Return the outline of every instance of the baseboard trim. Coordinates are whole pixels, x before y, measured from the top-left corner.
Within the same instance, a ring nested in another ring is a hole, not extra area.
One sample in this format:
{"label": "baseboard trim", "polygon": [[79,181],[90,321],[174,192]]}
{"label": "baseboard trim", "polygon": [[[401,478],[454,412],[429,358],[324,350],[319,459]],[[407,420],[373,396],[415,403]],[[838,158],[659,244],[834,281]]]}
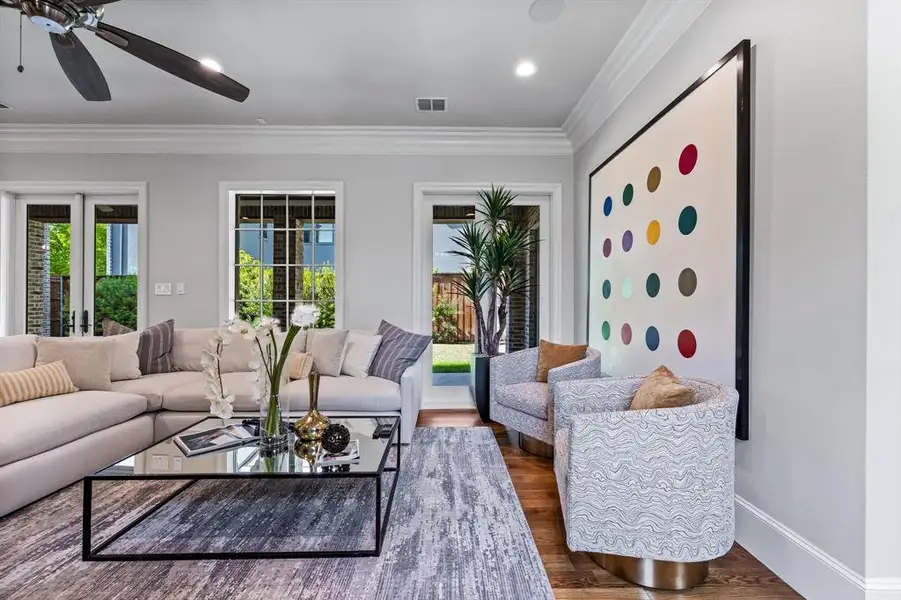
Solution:
{"label": "baseboard trim", "polygon": [[[863,577],[800,535],[741,497],[736,496],[736,540],[753,555],[805,598],[812,600],[876,600],[876,596],[868,597],[866,582]],[[877,600],[896,600],[893,596],[885,596]]]}

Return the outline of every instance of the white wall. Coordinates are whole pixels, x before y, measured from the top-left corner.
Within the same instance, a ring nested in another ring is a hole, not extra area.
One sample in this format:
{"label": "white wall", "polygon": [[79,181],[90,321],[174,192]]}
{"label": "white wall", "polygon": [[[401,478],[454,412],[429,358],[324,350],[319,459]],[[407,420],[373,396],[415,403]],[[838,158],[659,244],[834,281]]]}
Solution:
{"label": "white wall", "polygon": [[[577,155],[575,162],[576,271],[576,336],[584,340],[586,335],[588,173],[744,37],[755,44],[756,92],[751,311],[750,442],[737,444],[736,491],[743,499],[858,574],[864,573],[867,306],[866,301],[867,211],[866,174],[866,3],[862,0],[716,0]],[[791,583],[800,582],[802,567],[780,549],[763,547],[757,555]],[[810,587],[811,597],[838,598],[838,591]],[[746,531],[747,513],[739,514],[739,542]]]}
{"label": "white wall", "polygon": [[901,98],[901,3],[896,0],[869,0],[868,45],[868,267],[867,294],[868,301],[867,396],[867,514],[866,575],[868,579],[894,579],[892,587],[901,598],[901,469],[898,465],[901,454],[901,435],[897,432],[901,421],[901,286],[901,237],[898,232],[901,221],[901,201],[898,194],[898,172],[901,161],[901,120],[898,109]]}
{"label": "white wall", "polygon": [[[404,327],[412,327],[412,195],[414,182],[531,182],[564,183],[564,222],[572,223],[572,157],[351,156],[265,155],[166,155],[88,154],[76,155],[0,154],[0,181],[84,180],[99,181],[149,181],[149,269],[151,282],[187,282],[186,296],[151,296],[149,306],[150,323],[173,317],[180,326],[215,326],[218,313],[218,199],[220,181],[288,181],[325,180],[345,182],[345,326],[374,328],[382,317]],[[561,296],[569,307],[573,301],[572,241],[570,235],[564,249],[564,289]],[[571,314],[565,315],[563,331],[572,331]]]}

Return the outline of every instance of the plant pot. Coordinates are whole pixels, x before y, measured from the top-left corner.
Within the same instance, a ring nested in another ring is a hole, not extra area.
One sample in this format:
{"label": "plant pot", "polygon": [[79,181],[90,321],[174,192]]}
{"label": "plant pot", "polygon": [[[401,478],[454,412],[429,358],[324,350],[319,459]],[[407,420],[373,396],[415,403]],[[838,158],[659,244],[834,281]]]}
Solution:
{"label": "plant pot", "polygon": [[476,405],[479,414],[483,422],[490,423],[490,357],[486,355],[473,355],[470,382],[470,390]]}

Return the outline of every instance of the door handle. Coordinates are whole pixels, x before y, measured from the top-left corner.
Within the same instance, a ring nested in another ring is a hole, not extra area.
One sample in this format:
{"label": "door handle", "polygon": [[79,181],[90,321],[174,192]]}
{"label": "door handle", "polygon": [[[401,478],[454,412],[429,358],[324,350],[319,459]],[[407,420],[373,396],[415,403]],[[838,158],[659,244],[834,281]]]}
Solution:
{"label": "door handle", "polygon": [[82,313],[81,328],[82,334],[85,335],[88,333],[90,325],[88,321],[89,319],[89,311],[85,309]]}
{"label": "door handle", "polygon": [[74,335],[76,328],[76,311],[72,310],[71,320],[68,325],[68,332],[66,332],[66,335]]}

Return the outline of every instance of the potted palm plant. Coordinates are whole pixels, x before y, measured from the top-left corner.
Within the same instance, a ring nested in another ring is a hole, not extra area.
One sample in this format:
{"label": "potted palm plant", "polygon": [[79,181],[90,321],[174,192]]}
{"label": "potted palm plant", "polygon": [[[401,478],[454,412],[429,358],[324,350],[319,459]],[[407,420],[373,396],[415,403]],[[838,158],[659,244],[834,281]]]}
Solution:
{"label": "potted palm plant", "polygon": [[489,399],[489,364],[491,357],[500,354],[501,341],[507,327],[508,301],[514,295],[529,295],[530,283],[526,263],[527,253],[537,241],[532,234],[535,224],[533,216],[513,216],[512,207],[517,196],[505,188],[492,186],[489,190],[480,191],[476,211],[476,221],[465,223],[451,240],[456,248],[451,252],[465,260],[456,284],[457,291],[469,299],[474,306],[477,329],[470,386],[480,415],[484,422],[490,420]]}

